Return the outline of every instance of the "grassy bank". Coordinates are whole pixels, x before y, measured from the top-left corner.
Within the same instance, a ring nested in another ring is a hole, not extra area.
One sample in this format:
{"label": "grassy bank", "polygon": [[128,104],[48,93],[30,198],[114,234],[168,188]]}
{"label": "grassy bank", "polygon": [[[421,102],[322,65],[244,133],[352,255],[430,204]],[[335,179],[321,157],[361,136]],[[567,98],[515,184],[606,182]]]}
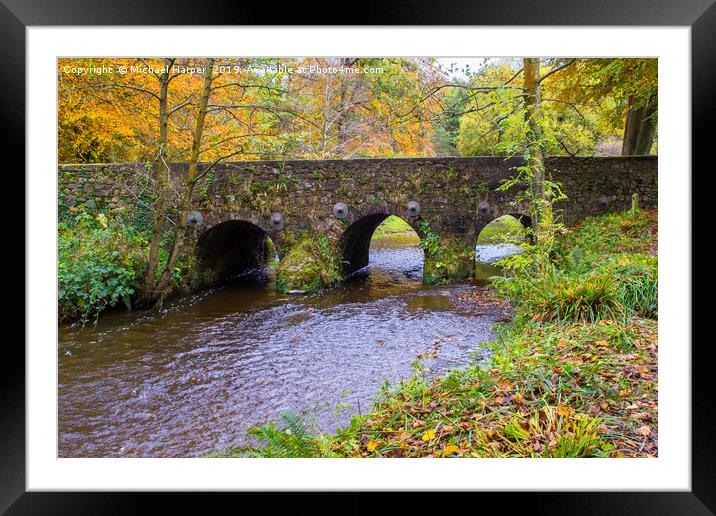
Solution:
{"label": "grassy bank", "polygon": [[212,456],[462,457],[652,457],[657,455],[657,316],[656,211],[606,215],[588,220],[562,237],[550,252],[548,263],[540,262],[537,268],[529,250],[508,263],[508,277],[495,282],[495,291],[474,290],[475,305],[511,302],[515,315],[512,322],[498,327],[487,358],[437,379],[423,375],[421,360],[416,360],[414,377],[383,391],[370,414],[354,418],[350,426],[333,436],[313,434],[300,419],[285,414],[283,422],[252,429],[251,433],[260,446],[230,449]]}
{"label": "grassy bank", "polygon": [[504,242],[508,239],[513,240],[524,236],[524,229],[522,225],[516,218],[509,215],[504,215],[494,220],[484,227],[478,236],[477,241],[478,245],[498,244]]}
{"label": "grassy bank", "polygon": [[376,229],[371,239],[377,239],[377,240],[398,235],[408,234],[415,237],[417,240],[417,235],[414,230],[409,224],[399,217],[391,215],[384,220]]}

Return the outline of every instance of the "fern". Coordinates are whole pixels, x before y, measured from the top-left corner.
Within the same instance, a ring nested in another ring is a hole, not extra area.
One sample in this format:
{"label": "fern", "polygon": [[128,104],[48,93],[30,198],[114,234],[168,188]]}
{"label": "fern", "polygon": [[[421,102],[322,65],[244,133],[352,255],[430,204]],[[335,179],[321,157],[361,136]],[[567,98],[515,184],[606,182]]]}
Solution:
{"label": "fern", "polygon": [[337,456],[330,449],[328,441],[324,436],[312,434],[305,421],[298,415],[292,412],[284,412],[280,414],[282,425],[280,426],[274,422],[264,425],[253,427],[247,430],[247,434],[257,440],[261,444],[256,446],[239,446],[233,447],[220,454],[214,454],[210,456],[233,457],[295,458],[310,458],[333,457]]}

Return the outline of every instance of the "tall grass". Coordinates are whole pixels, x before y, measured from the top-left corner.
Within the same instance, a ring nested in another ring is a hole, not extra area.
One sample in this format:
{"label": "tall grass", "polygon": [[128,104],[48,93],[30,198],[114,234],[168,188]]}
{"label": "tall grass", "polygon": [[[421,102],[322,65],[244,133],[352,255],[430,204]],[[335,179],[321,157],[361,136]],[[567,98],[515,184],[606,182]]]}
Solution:
{"label": "tall grass", "polygon": [[492,280],[500,293],[511,301],[521,311],[537,321],[579,321],[592,322],[628,316],[632,314],[655,319],[658,312],[658,269],[656,257],[633,252],[648,246],[651,241],[649,218],[642,212],[632,213],[627,212],[588,219],[581,227],[560,239],[549,249],[526,245],[526,253],[503,260],[507,276]]}
{"label": "tall grass", "polygon": [[574,320],[592,322],[607,319],[615,319],[623,313],[623,307],[620,302],[618,284],[610,274],[599,273],[586,276],[573,276],[557,270],[537,276],[516,276],[502,281],[498,279],[496,283],[498,290],[512,300],[520,310],[528,312],[535,321],[557,321]]}
{"label": "tall grass", "polygon": [[658,313],[658,268],[656,256],[638,255],[623,255],[612,260],[606,268],[618,281],[618,293],[621,305],[628,311],[647,318],[656,318]]}

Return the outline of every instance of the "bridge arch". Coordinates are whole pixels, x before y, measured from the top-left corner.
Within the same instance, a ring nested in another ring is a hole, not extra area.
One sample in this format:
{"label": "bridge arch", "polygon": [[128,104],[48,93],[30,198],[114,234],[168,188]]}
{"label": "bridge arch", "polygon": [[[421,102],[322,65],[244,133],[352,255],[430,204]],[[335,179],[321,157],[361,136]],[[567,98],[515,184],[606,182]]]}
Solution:
{"label": "bridge arch", "polygon": [[404,208],[388,205],[375,205],[362,210],[357,210],[349,214],[347,221],[348,225],[341,236],[339,245],[343,264],[343,274],[348,275],[368,265],[369,261],[370,246],[372,237],[377,227],[392,215],[400,218],[408,224],[420,237],[419,226],[419,217],[409,217]]}
{"label": "bridge arch", "polygon": [[493,276],[498,276],[502,274],[502,269],[494,264],[503,257],[522,252],[518,245],[520,241],[528,240],[532,238],[530,230],[532,226],[532,220],[528,215],[517,213],[506,213],[496,217],[481,227],[477,233],[475,244],[474,278],[478,280],[486,280]]}
{"label": "bridge arch", "polygon": [[476,243],[485,245],[496,244],[504,242],[504,238],[507,234],[514,236],[527,237],[532,226],[532,220],[529,215],[518,213],[505,213],[492,218],[486,222],[478,225],[475,234]]}
{"label": "bridge arch", "polygon": [[229,219],[217,223],[207,229],[199,236],[197,245],[198,272],[201,283],[207,286],[217,284],[253,270],[263,269],[277,251],[270,233],[258,225],[250,221],[238,219]]}
{"label": "bridge arch", "polygon": [[508,215],[514,218],[521,223],[526,230],[530,230],[532,227],[532,220],[530,216],[524,214],[518,213],[509,213]]}

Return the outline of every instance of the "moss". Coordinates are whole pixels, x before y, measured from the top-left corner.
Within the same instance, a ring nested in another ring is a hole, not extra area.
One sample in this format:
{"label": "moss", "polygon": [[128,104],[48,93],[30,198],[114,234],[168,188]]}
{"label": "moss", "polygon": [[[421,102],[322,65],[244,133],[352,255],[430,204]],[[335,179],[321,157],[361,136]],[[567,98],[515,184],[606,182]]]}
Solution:
{"label": "moss", "polygon": [[484,180],[479,180],[474,182],[471,188],[473,193],[478,196],[484,196],[489,193],[491,189],[488,183]]}
{"label": "moss", "polygon": [[338,282],[341,278],[340,269],[340,262],[337,258],[338,254],[325,237],[307,233],[299,235],[286,255],[279,263],[276,269],[276,287],[281,293],[295,290],[307,292],[314,292]]}
{"label": "moss", "polygon": [[270,187],[271,187],[272,181],[259,180],[255,182],[250,183],[250,192],[255,195],[260,193],[264,193],[269,191]]}

